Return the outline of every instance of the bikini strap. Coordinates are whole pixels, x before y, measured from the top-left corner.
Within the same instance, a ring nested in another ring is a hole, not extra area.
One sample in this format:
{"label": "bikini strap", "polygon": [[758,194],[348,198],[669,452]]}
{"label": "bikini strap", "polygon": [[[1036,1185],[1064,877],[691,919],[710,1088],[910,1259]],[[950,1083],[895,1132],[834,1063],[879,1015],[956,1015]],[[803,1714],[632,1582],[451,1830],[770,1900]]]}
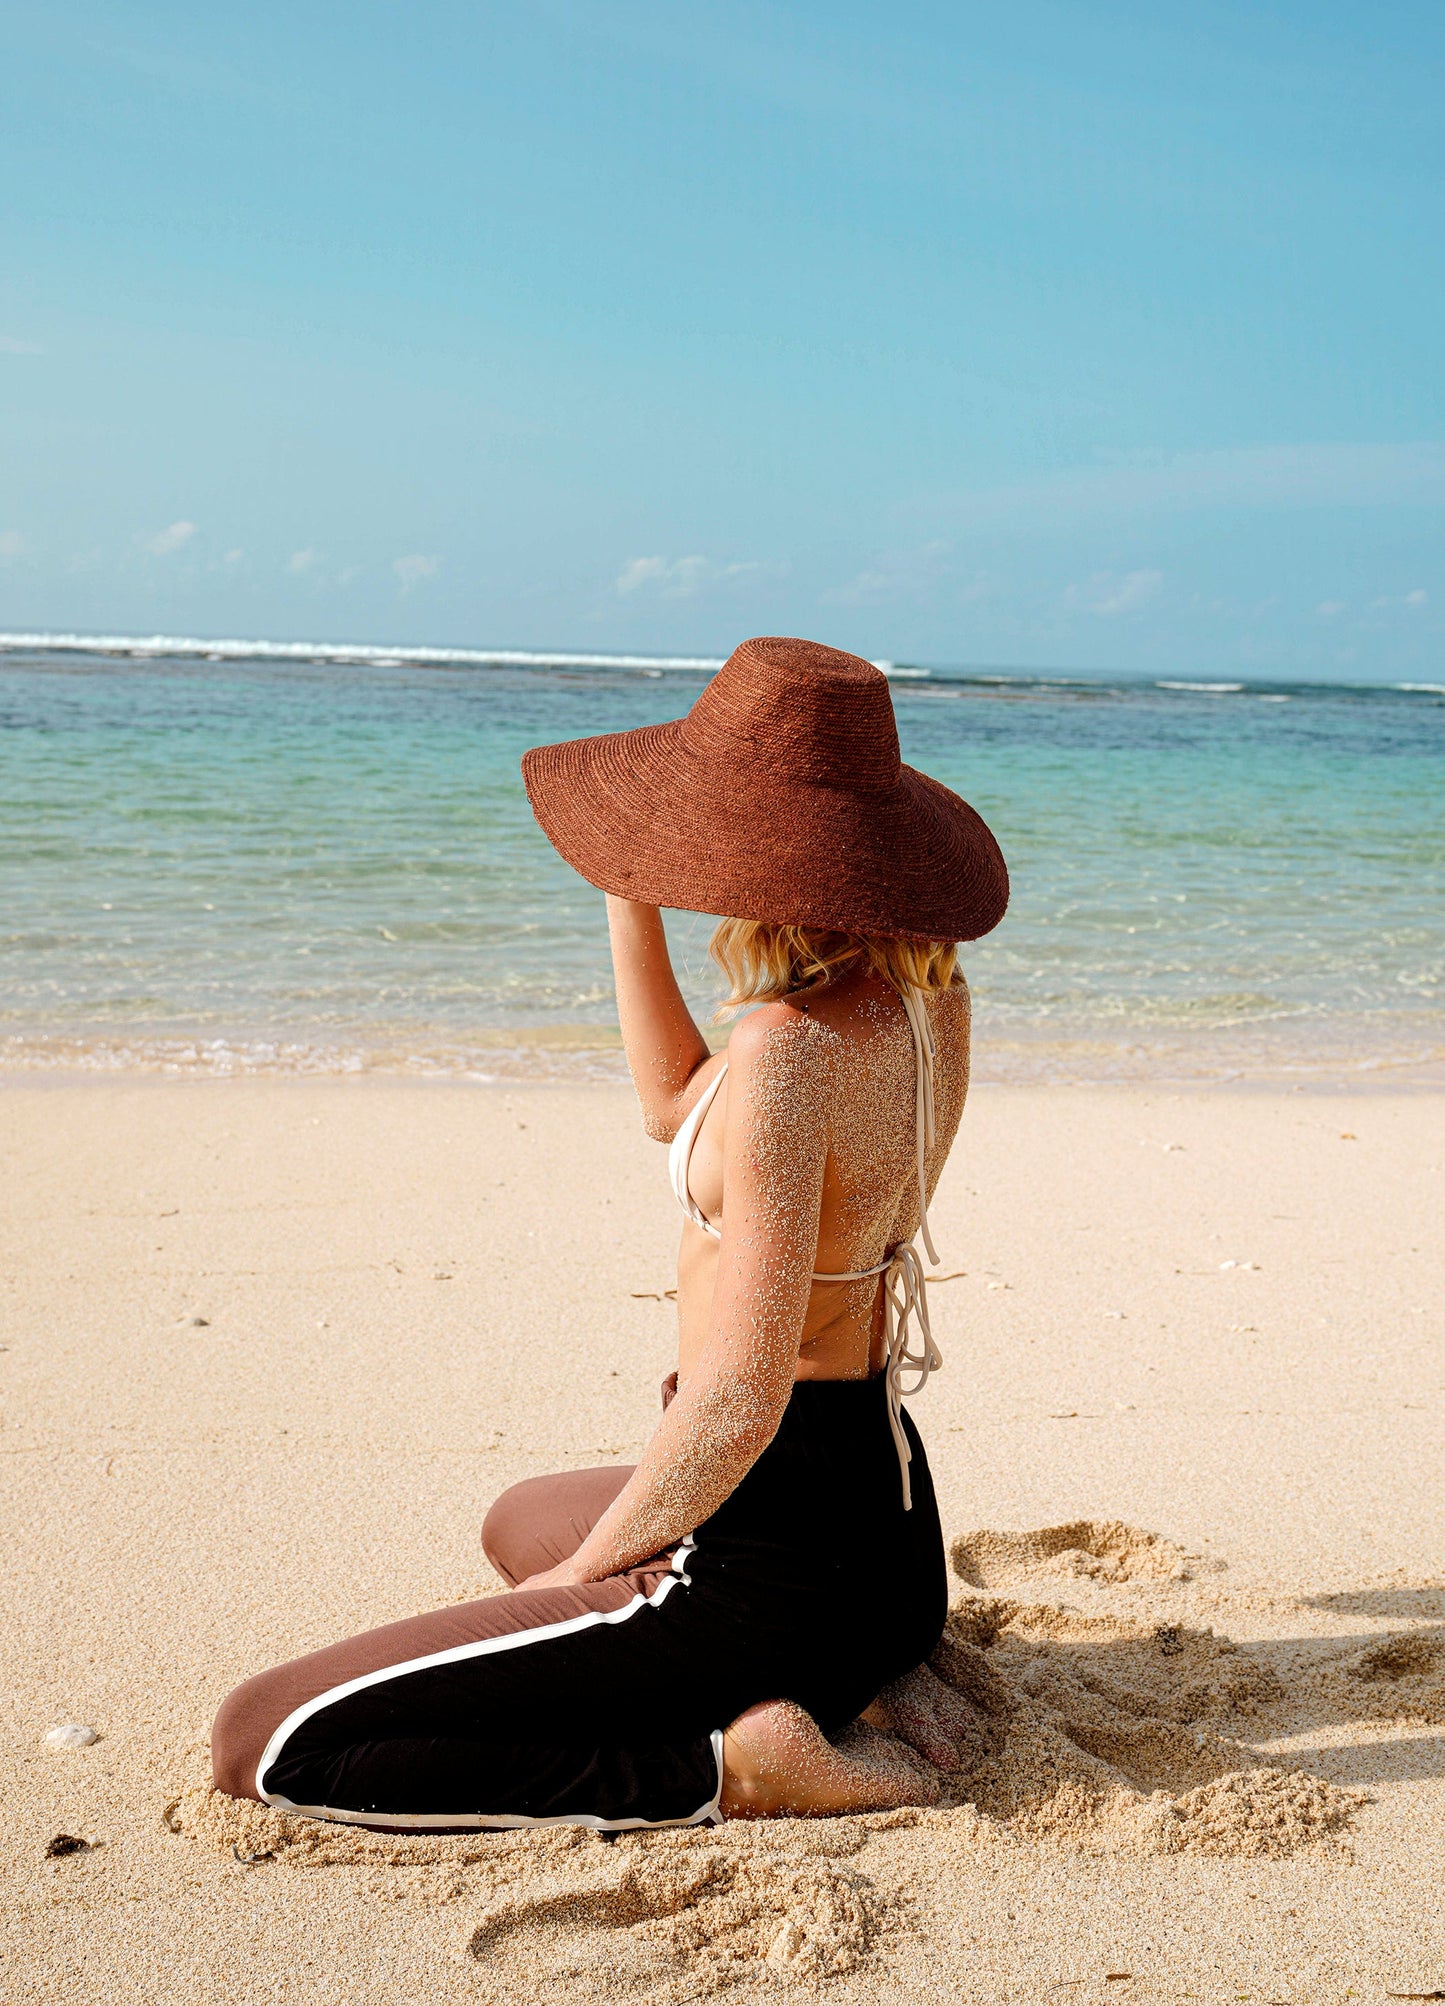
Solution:
{"label": "bikini strap", "polygon": [[714,1077],[703,1090],[675,1136],[669,1152],[669,1173],[674,1192],[687,1217],[713,1238],[720,1237],[719,1230],[701,1211],[691,1193],[689,1178],[690,1161],[696,1138],[703,1121],[727,1074],[728,1065],[725,1059]]}

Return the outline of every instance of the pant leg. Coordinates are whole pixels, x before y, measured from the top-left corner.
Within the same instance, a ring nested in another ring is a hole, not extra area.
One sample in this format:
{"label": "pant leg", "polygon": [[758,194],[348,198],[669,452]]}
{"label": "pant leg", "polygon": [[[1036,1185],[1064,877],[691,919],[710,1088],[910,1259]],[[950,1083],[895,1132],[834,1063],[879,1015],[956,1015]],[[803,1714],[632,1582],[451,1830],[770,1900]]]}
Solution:
{"label": "pant leg", "polygon": [[306,1815],[389,1829],[461,1830],[552,1822],[576,1822],[602,1829],[709,1821],[717,1816],[724,1717],[696,1674],[719,1656],[718,1624],[693,1602],[687,1571],[690,1544],[666,1567],[650,1567],[586,1586],[514,1593],[386,1626],[249,1680],[225,1701],[212,1734],[216,1787]]}
{"label": "pant leg", "polygon": [[587,1469],[528,1479],[510,1487],[493,1503],[482,1525],[482,1545],[490,1563],[512,1586],[567,1559],[578,1550],[632,1474],[632,1466]]}

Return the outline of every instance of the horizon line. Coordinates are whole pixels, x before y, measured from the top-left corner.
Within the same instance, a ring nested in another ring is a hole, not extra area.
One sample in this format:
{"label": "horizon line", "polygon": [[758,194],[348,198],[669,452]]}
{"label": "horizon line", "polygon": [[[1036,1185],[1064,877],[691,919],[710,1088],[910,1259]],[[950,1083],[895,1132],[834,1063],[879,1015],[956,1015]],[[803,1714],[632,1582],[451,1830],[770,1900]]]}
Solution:
{"label": "horizon line", "polygon": [[[129,660],[193,658],[214,661],[268,661],[380,667],[488,667],[621,669],[653,673],[714,673],[724,665],[725,656],[523,648],[462,648],[427,644],[247,639],[159,634],[84,634],[73,632],[0,632],[0,653],[19,651],[107,655]],[[989,663],[928,665],[875,657],[872,664],[890,679],[1044,683],[1054,686],[1083,686],[1104,681],[1144,683],[1165,690],[1226,695],[1269,684],[1342,688],[1389,689],[1406,693],[1445,694],[1445,682],[1379,678],[1356,681],[1296,674],[1172,675],[1141,669],[1027,667]]]}

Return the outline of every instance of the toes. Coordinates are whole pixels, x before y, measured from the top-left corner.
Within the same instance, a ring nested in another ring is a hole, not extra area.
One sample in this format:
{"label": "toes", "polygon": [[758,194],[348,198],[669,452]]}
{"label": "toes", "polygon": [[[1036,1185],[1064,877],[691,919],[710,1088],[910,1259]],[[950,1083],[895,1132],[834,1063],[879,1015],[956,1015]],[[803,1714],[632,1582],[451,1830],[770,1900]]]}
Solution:
{"label": "toes", "polygon": [[935,1768],[949,1772],[957,1771],[962,1765],[957,1749],[936,1724],[931,1722],[921,1725],[918,1732],[905,1736],[911,1746]]}
{"label": "toes", "polygon": [[951,1688],[942,1687],[938,1711],[941,1719],[946,1722],[950,1731],[960,1736],[966,1735],[976,1724],[978,1719],[978,1710]]}
{"label": "toes", "polygon": [[962,1766],[950,1720],[939,1718],[938,1712],[911,1708],[905,1711],[897,1708],[886,1723],[892,1732],[936,1768],[953,1773]]}
{"label": "toes", "polygon": [[902,1760],[900,1766],[903,1772],[898,1778],[899,1801],[903,1803],[931,1805],[937,1801],[941,1793],[941,1785],[935,1770],[922,1758],[905,1748],[901,1753]]}
{"label": "toes", "polygon": [[957,1750],[950,1741],[935,1732],[912,1744],[936,1768],[949,1773],[958,1771],[963,1766]]}

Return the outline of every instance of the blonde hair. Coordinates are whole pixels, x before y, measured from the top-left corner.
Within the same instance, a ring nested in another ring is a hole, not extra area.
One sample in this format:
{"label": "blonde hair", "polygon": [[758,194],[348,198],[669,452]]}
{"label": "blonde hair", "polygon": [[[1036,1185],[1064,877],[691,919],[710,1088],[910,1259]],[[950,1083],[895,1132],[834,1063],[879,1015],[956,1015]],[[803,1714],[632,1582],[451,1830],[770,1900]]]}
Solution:
{"label": "blonde hair", "polygon": [[807,926],[726,917],[717,924],[708,951],[727,978],[730,992],[717,1011],[719,1020],[753,1003],[776,1000],[862,964],[901,989],[906,983],[924,991],[941,991],[962,982],[955,942],[889,938]]}

